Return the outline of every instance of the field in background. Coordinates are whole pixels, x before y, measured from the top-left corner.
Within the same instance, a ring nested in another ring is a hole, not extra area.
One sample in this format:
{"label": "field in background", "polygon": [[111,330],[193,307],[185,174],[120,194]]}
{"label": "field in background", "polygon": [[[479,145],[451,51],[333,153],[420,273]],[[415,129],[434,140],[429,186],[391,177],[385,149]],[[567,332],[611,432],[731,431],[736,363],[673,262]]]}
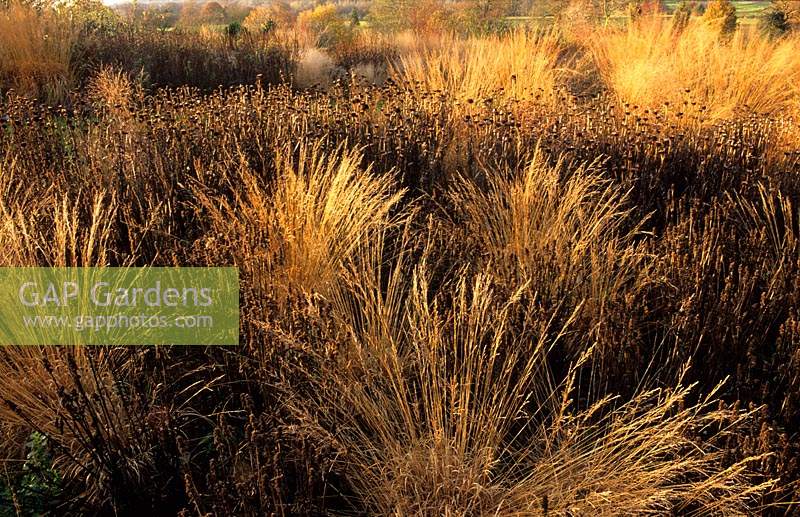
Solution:
{"label": "field in background", "polygon": [[[759,15],[762,11],[770,6],[771,2],[768,0],[733,0],[733,3],[737,10],[737,15],[745,17],[754,17]],[[665,6],[672,12],[681,3],[680,0],[665,0]]]}
{"label": "field in background", "polygon": [[[736,9],[737,15],[740,19],[742,23],[749,25],[757,23],[758,19],[771,4],[770,0],[733,0],[732,2]],[[553,17],[512,16],[507,18],[512,24],[518,25],[530,23],[534,22],[538,25],[545,25],[553,22]],[[667,10],[664,16],[670,16],[680,4],[682,0],[665,0],[664,4]],[[627,20],[627,16],[621,15],[612,17],[616,22]]]}

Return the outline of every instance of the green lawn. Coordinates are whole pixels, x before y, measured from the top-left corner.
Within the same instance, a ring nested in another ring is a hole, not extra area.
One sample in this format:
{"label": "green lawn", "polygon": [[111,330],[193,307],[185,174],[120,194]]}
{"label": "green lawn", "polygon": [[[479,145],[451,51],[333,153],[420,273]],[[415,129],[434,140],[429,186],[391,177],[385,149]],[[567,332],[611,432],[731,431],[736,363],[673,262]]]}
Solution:
{"label": "green lawn", "polygon": [[[770,5],[770,0],[734,0],[733,2],[737,9],[737,16],[741,18],[758,17],[764,9]],[[668,10],[672,11],[680,4],[681,0],[665,0]]]}
{"label": "green lawn", "polygon": [[[753,25],[757,23],[757,20],[765,9],[771,4],[770,0],[732,0],[736,8],[740,24],[747,25]],[[552,19],[548,17],[544,18],[523,16],[507,17],[512,24],[528,24],[532,22],[543,24]],[[681,0],[665,0],[668,13],[672,13],[677,6],[681,3]],[[620,20],[628,18],[625,16],[614,16],[611,18]]]}

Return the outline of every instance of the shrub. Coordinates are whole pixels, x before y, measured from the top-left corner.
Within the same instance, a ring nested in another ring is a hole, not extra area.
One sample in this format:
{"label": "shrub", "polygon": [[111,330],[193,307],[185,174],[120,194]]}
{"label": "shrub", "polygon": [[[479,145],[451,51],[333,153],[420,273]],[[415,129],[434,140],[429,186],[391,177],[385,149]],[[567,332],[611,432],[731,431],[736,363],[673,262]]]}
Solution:
{"label": "shrub", "polygon": [[78,0],[57,7],[59,14],[65,17],[78,28],[83,35],[94,33],[112,33],[120,29],[123,24],[121,18],[110,8],[106,6],[99,0]]}
{"label": "shrub", "polygon": [[781,37],[790,31],[792,28],[788,13],[776,5],[764,11],[759,21],[759,30],[767,37],[772,38]]}
{"label": "shrub", "polygon": [[628,5],[628,10],[629,16],[633,21],[643,16],[655,16],[662,15],[666,9],[663,0],[639,0]]}
{"label": "shrub", "polygon": [[313,43],[320,48],[328,48],[347,43],[353,38],[353,28],[348,24],[346,19],[339,14],[337,7],[333,4],[327,3],[313,9],[301,12],[298,16],[297,21],[298,29],[310,37]]}
{"label": "shrub", "polygon": [[590,4],[583,0],[570,0],[565,5],[563,9],[559,10],[556,16],[557,23],[561,29],[574,38],[581,38],[587,33],[592,30],[592,27],[599,18],[599,12],[594,4]]}
{"label": "shrub", "polygon": [[728,36],[736,30],[737,20],[736,9],[731,0],[710,0],[703,15],[703,20],[716,31],[724,36]]}
{"label": "shrub", "polygon": [[772,8],[783,11],[792,25],[797,25],[800,21],[800,5],[794,0],[772,0]]}
{"label": "shrub", "polygon": [[242,23],[245,28],[252,32],[270,33],[275,30],[281,30],[290,28],[294,25],[296,18],[294,11],[285,2],[278,2],[268,5],[258,6],[251,10]]}
{"label": "shrub", "polygon": [[[6,510],[0,510],[0,515],[9,517],[27,512],[31,514],[44,514],[58,503],[65,494],[64,490],[63,481],[53,465],[53,459],[48,448],[48,442],[47,437],[37,432],[32,432],[25,446],[28,451],[21,470],[21,475],[15,478],[6,477],[0,484],[0,504]],[[13,507],[15,514],[11,511]]]}
{"label": "shrub", "polygon": [[237,22],[232,22],[225,27],[225,34],[229,39],[234,40],[245,30],[241,23]]}
{"label": "shrub", "polygon": [[125,118],[130,118],[134,100],[141,100],[143,93],[140,85],[131,80],[125,73],[104,65],[89,81],[86,88],[88,100],[93,104],[98,111],[113,114]]}
{"label": "shrub", "polygon": [[681,2],[675,10],[673,14],[673,30],[678,33],[684,30],[688,25],[692,15],[696,12],[696,7],[694,3],[687,0],[682,0]]}
{"label": "shrub", "polygon": [[469,34],[481,34],[500,33],[508,29],[505,19],[512,9],[512,3],[508,0],[495,0],[491,1],[477,0],[463,0],[449,9],[450,24],[454,30]]}
{"label": "shrub", "polygon": [[221,24],[225,22],[227,15],[224,7],[219,3],[215,1],[204,3],[199,12],[197,22],[204,24]]}
{"label": "shrub", "polygon": [[440,32],[447,25],[448,11],[442,0],[377,0],[371,3],[370,12],[370,19],[375,26],[386,32],[397,32],[405,30],[412,30],[419,34]]}

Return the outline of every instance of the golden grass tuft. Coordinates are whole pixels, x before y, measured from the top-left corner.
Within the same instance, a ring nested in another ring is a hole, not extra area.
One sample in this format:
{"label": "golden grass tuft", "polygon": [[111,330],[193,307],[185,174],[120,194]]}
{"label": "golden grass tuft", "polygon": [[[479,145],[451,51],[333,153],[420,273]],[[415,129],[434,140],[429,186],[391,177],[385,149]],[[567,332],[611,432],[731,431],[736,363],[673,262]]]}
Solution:
{"label": "golden grass tuft", "polygon": [[580,307],[580,313],[601,327],[614,306],[650,284],[648,256],[635,244],[644,222],[633,217],[627,193],[600,173],[600,162],[579,165],[571,164],[561,157],[551,164],[538,148],[525,168],[519,172],[486,170],[480,183],[464,179],[454,185],[451,194],[458,223],[454,229],[465,241],[474,243],[481,261],[499,283],[512,287],[529,283],[538,296],[551,306]]}
{"label": "golden grass tuft", "polygon": [[656,109],[669,101],[675,111],[698,114],[704,108],[704,119],[711,122],[751,113],[777,113],[797,109],[800,79],[800,57],[797,36],[772,41],[744,31],[738,31],[729,39],[720,39],[719,34],[700,21],[694,20],[684,31],[676,32],[668,20],[657,17],[646,17],[624,29],[597,30],[589,43],[603,80],[622,101]]}
{"label": "golden grass tuft", "polygon": [[0,249],[0,266],[7,267],[34,266],[68,267],[108,265],[110,259],[109,254],[113,238],[112,226],[117,213],[118,205],[113,195],[100,191],[92,195],[88,194],[72,196],[52,193],[44,196],[35,196],[29,189],[21,188],[18,183],[21,172],[15,164],[0,164]]}
{"label": "golden grass tuft", "polygon": [[90,80],[87,89],[87,98],[96,104],[98,108],[106,110],[119,116],[129,116],[134,98],[142,96],[141,85],[137,84],[122,71],[109,66],[102,66]]}
{"label": "golden grass tuft", "polygon": [[16,89],[21,95],[40,96],[51,101],[61,100],[74,85],[73,74],[71,68],[71,58],[75,36],[69,24],[52,13],[38,13],[31,7],[13,1],[7,8],[0,10],[0,85]]}
{"label": "golden grass tuft", "polygon": [[300,145],[298,150],[288,145],[276,151],[275,157],[278,176],[272,184],[267,184],[244,165],[239,172],[239,180],[244,186],[242,195],[231,205],[216,206],[206,199],[204,205],[213,212],[212,218],[220,230],[233,226],[236,230],[236,241],[244,256],[261,257],[253,266],[271,286],[269,290],[282,299],[294,292],[328,295],[335,290],[344,266],[354,255],[358,249],[388,227],[395,225],[393,210],[403,194],[390,173],[379,177],[368,168],[362,168],[361,153],[341,147],[333,151],[325,151],[317,144]]}
{"label": "golden grass tuft", "polygon": [[[655,514],[673,511],[697,514],[740,515],[774,483],[752,481],[748,468],[758,457],[728,463],[725,453],[711,445],[744,423],[750,414],[716,407],[715,393],[695,405],[687,403],[692,388],[643,391],[625,404],[608,397],[586,408],[574,402],[574,375],[592,353],[587,349],[573,367],[566,383],[554,383],[549,374],[547,354],[569,328],[553,329],[553,321],[527,314],[519,324],[519,300],[531,288],[525,283],[507,298],[498,294],[488,274],[464,275],[445,290],[433,291],[424,259],[415,269],[398,259],[393,276],[407,281],[391,281],[387,296],[362,296],[352,307],[344,333],[348,336],[327,368],[316,374],[318,386],[314,400],[294,401],[294,407],[340,454],[341,471],[345,472],[359,502],[367,513],[385,515],[527,515],[581,513],[596,515]],[[376,333],[361,317],[365,314],[383,314],[384,333]],[[695,433],[703,428],[707,432],[702,441]]]}
{"label": "golden grass tuft", "polygon": [[491,97],[494,101],[514,99],[529,99],[540,93],[545,100],[552,101],[556,86],[568,73],[558,61],[563,47],[556,30],[536,33],[516,32],[508,36],[476,38],[461,40],[454,37],[444,37],[438,44],[417,46],[410,52],[402,54],[393,71],[394,77],[427,92],[446,92],[460,101],[473,100],[479,102]]}

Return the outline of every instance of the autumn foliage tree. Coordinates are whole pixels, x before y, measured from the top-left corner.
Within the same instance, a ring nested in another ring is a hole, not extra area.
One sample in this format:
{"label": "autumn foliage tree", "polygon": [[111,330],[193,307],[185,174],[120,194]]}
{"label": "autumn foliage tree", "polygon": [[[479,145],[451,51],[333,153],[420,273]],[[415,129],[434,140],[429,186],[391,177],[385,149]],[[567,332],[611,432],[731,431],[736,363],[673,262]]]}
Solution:
{"label": "autumn foliage tree", "polygon": [[300,32],[305,34],[313,39],[316,46],[323,48],[332,47],[348,41],[352,38],[353,32],[348,20],[339,13],[337,7],[330,2],[302,12],[297,17],[297,27]]}
{"label": "autumn foliage tree", "polygon": [[628,9],[630,17],[633,19],[640,17],[654,16],[662,14],[667,10],[663,0],[639,0],[629,4]]}
{"label": "autumn foliage tree", "polygon": [[674,10],[672,20],[672,24],[673,32],[678,34],[685,30],[689,23],[691,18],[696,11],[696,6],[694,3],[687,0],[683,0]]}
{"label": "autumn foliage tree", "polygon": [[243,22],[243,26],[250,31],[257,32],[269,32],[275,29],[284,29],[293,26],[296,20],[296,14],[292,8],[285,2],[276,2],[269,5],[258,6],[251,10]]}
{"label": "autumn foliage tree", "polygon": [[207,24],[222,24],[226,22],[227,18],[227,13],[224,7],[218,2],[213,0],[202,4],[192,2],[187,2],[182,5],[180,13],[179,24],[188,27]]}
{"label": "autumn foliage tree", "polygon": [[204,4],[199,11],[198,22],[205,24],[220,24],[225,22],[227,15],[224,7],[219,2],[211,1]]}
{"label": "autumn foliage tree", "polygon": [[644,0],[543,0],[543,5],[547,6],[547,13],[553,16],[563,25],[585,24],[589,22],[607,24],[613,16],[629,14],[631,9],[641,5],[644,10]]}
{"label": "autumn foliage tree", "polygon": [[800,25],[800,2],[793,0],[774,0],[769,8],[773,11],[783,12],[790,26],[796,26]]}
{"label": "autumn foliage tree", "polygon": [[370,17],[373,24],[381,30],[390,31],[413,30],[420,33],[429,32],[437,32],[445,28],[447,24],[447,7],[442,0],[374,0],[370,12]]}
{"label": "autumn foliage tree", "polygon": [[708,4],[703,17],[704,21],[711,27],[723,35],[728,35],[734,32],[737,26],[737,20],[736,9],[731,0],[711,0]]}
{"label": "autumn foliage tree", "polygon": [[465,0],[454,5],[451,11],[451,18],[455,29],[460,30],[465,30],[471,32],[491,32],[503,27],[505,17],[510,14],[515,3],[511,0]]}

